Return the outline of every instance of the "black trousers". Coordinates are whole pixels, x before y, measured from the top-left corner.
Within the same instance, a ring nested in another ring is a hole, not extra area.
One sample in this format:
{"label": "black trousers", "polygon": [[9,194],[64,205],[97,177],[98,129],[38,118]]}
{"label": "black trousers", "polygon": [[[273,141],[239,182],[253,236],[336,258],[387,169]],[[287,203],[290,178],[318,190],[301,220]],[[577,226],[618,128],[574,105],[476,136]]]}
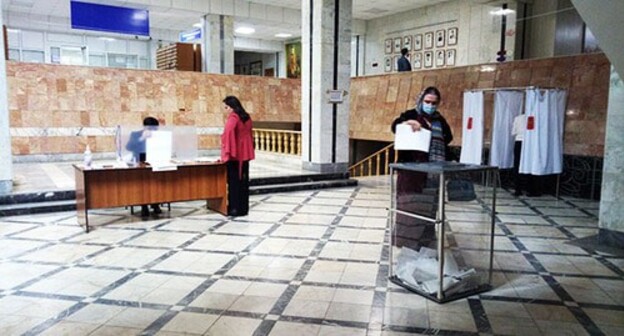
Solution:
{"label": "black trousers", "polygon": [[239,161],[228,161],[227,164],[228,188],[228,203],[227,210],[229,216],[244,216],[248,214],[249,206],[249,162],[245,160],[242,164],[242,175],[240,175],[239,166]]}
{"label": "black trousers", "polygon": [[520,194],[524,191],[530,196],[540,196],[542,193],[542,189],[540,185],[541,179],[539,176],[527,174],[520,174],[519,171],[520,157],[521,153],[522,141],[515,141],[514,148],[514,162],[515,182],[516,194]]}

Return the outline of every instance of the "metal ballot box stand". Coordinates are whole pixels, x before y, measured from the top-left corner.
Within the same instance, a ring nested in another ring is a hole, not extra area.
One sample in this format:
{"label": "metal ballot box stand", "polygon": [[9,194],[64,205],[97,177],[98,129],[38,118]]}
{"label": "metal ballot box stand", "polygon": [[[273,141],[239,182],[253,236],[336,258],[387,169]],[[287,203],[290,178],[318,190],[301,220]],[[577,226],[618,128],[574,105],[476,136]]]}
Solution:
{"label": "metal ballot box stand", "polygon": [[389,213],[389,224],[391,230],[389,280],[396,284],[439,303],[451,301],[491,289],[495,220],[496,186],[499,180],[498,167],[463,164],[454,162],[429,162],[425,163],[396,163],[390,165],[391,181],[391,205]]}

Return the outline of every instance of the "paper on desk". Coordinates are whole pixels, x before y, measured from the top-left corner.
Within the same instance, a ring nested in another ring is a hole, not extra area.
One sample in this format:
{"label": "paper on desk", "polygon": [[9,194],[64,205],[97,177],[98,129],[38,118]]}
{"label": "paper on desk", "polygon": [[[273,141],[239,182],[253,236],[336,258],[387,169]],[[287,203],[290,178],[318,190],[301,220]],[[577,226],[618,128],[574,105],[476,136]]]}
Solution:
{"label": "paper on desk", "polygon": [[169,161],[157,161],[155,162],[150,162],[150,166],[152,167],[152,171],[168,171],[177,170],[177,165]]}
{"label": "paper on desk", "polygon": [[422,128],[418,131],[413,131],[410,125],[400,124],[396,126],[395,137],[395,145],[394,143],[395,150],[416,150],[425,152],[429,152],[429,147],[431,139],[431,132],[428,130]]}

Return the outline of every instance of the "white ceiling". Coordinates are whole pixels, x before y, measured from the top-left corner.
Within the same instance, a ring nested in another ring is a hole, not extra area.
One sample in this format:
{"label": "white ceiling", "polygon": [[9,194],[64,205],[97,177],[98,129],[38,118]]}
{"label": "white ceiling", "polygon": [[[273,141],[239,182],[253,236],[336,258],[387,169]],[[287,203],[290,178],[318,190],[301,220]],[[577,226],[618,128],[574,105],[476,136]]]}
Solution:
{"label": "white ceiling", "polygon": [[[132,7],[142,7],[150,10],[150,25],[152,29],[163,29],[177,31],[184,31],[192,28],[193,24],[200,21],[200,17],[206,13],[201,11],[185,9],[179,4],[183,2],[189,4],[187,8],[203,6],[214,6],[215,2],[221,1],[219,5],[224,6],[223,2],[233,2],[233,0],[98,0],[81,0],[96,3]],[[421,7],[438,4],[449,0],[353,0],[353,18],[363,20],[368,20],[393,14]],[[31,15],[33,19],[32,26],[37,27],[36,17],[51,17],[69,18],[70,14],[69,6],[70,0],[2,0],[3,9],[10,18],[11,13],[19,13],[23,15]],[[283,20],[279,21],[254,19],[247,17],[239,17],[235,16],[235,28],[242,26],[253,26],[257,31],[253,34],[246,37],[273,40],[281,40],[273,36],[278,33],[290,33],[295,37],[300,37],[300,16],[293,20]],[[245,2],[280,7],[300,11],[302,0],[241,0]]]}

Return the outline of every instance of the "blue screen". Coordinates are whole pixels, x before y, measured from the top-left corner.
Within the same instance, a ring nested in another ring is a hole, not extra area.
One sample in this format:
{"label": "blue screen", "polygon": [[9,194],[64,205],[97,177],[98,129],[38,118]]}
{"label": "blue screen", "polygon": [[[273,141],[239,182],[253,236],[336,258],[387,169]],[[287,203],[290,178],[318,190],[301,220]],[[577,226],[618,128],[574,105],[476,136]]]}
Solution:
{"label": "blue screen", "polygon": [[135,35],[149,36],[149,12],[145,10],[80,2],[76,1],[71,1],[71,20],[72,28],[77,29],[93,30],[119,33]]}

